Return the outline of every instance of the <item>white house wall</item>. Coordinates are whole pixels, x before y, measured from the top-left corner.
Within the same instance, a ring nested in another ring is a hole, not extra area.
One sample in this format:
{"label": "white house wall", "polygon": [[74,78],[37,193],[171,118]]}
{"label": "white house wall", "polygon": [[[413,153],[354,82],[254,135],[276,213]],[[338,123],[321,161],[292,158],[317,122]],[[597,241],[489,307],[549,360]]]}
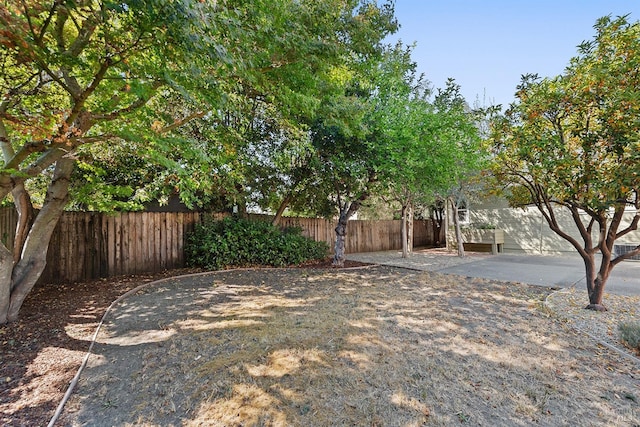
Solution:
{"label": "white house wall", "polygon": [[[510,208],[504,199],[493,198],[482,203],[469,204],[469,217],[471,226],[479,224],[489,224],[505,231],[504,252],[510,252],[549,254],[567,252],[575,252],[573,246],[552,231],[536,207],[530,207],[523,209]],[[580,235],[569,212],[564,209],[559,209],[556,213],[561,228],[582,242]],[[640,244],[640,230],[636,230],[617,240],[616,244]],[[628,226],[634,214],[630,211],[621,227]],[[584,215],[584,222],[588,225],[588,216]],[[598,234],[594,233],[594,239]]]}

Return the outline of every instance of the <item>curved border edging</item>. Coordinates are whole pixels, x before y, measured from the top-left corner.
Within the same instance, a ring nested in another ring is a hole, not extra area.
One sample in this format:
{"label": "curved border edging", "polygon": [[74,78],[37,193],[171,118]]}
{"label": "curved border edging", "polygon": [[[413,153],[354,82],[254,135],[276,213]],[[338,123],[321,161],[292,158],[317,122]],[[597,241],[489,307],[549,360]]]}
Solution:
{"label": "curved border edging", "polygon": [[[607,348],[614,351],[640,365],[640,358],[637,357],[624,350],[605,341],[597,337],[583,329],[571,323],[570,322],[570,327],[575,330],[587,336],[593,340],[597,343],[602,345]],[[554,291],[546,297],[544,301],[544,307],[553,312],[556,317],[562,317],[557,311],[553,309],[549,302],[549,298],[555,295],[560,293],[567,292],[567,288]]]}
{"label": "curved border edging", "polygon": [[[230,272],[239,271],[260,270],[260,268],[239,268],[235,269],[221,270],[196,273],[192,273],[183,275],[168,277],[142,284],[128,291],[114,300],[105,311],[94,333],[91,338],[91,342],[78,370],[69,385],[63,397],[46,427],[53,427],[61,415],[66,404],[71,396],[90,357],[98,335],[107,317],[110,313],[113,307],[123,300],[145,288],[158,285],[168,281],[179,279]],[[371,264],[363,266],[341,268],[338,270],[354,270],[371,268],[381,266],[378,264]],[[339,269],[331,268],[326,268],[325,271],[336,271]],[[304,267],[299,269],[304,270]]]}
{"label": "curved border edging", "polygon": [[[203,272],[201,273],[194,273],[178,276],[169,277],[142,284],[128,291],[114,300],[105,311],[94,333],[91,338],[91,342],[79,368],[69,385],[66,392],[58,406],[47,427],[53,427],[62,413],[64,407],[71,395],[80,378],[82,372],[86,366],[90,357],[98,335],[107,317],[110,313],[113,307],[118,303],[145,288],[165,282],[173,279],[193,277],[215,273],[216,272]],[[233,271],[231,270],[223,270],[226,271]]]}

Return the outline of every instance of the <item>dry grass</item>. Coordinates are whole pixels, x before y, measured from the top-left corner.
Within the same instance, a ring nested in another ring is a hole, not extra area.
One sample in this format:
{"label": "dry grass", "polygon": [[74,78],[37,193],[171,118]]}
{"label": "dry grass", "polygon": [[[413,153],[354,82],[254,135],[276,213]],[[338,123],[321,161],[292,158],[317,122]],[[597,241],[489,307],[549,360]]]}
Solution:
{"label": "dry grass", "polygon": [[611,426],[640,424],[640,367],[599,346],[540,309],[548,289],[383,267],[351,271],[273,270],[230,272],[162,284],[124,301],[115,311],[99,339],[100,344],[63,419],[63,425],[308,426],[364,425],[369,426],[448,426],[463,423],[494,426],[557,425]]}
{"label": "dry grass", "polygon": [[[625,343],[621,335],[620,325],[629,325],[640,324],[640,296],[621,296],[605,292],[603,303],[608,309],[605,313],[592,310],[585,310],[586,300],[586,294],[585,290],[572,287],[552,294],[547,300],[546,305],[564,321],[571,326],[609,345],[614,346],[624,351]],[[640,356],[640,350],[627,347],[626,351],[630,355]]]}

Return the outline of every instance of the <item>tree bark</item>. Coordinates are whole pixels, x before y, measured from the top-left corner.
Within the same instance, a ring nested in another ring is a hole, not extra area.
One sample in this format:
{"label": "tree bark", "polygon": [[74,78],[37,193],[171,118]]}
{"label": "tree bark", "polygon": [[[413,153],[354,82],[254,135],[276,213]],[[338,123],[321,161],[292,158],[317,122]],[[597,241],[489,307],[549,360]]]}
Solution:
{"label": "tree bark", "polygon": [[407,258],[413,249],[413,212],[412,205],[409,203],[402,207],[401,223],[402,253],[402,258]]}
{"label": "tree bark", "polygon": [[458,256],[462,258],[465,257],[464,244],[459,221],[458,212],[458,205],[457,201],[452,198],[450,202],[453,212],[453,218],[456,238],[458,250]]}
{"label": "tree bark", "polygon": [[432,208],[433,212],[433,216],[431,219],[431,223],[433,232],[435,247],[442,247],[442,243],[444,239],[442,235],[443,226],[444,218],[444,211],[445,209],[439,206],[435,206]]}
{"label": "tree bark", "polygon": [[349,220],[358,210],[361,205],[369,196],[369,192],[363,192],[357,199],[350,203],[346,202],[339,205],[340,207],[338,223],[335,229],[336,235],[336,240],[334,248],[334,257],[332,263],[333,267],[343,267],[346,259],[345,254],[347,226]]}
{"label": "tree bark", "polygon": [[16,263],[19,261],[26,238],[34,217],[34,211],[29,194],[26,190],[23,183],[21,183],[16,186],[12,192],[14,202],[18,215],[18,219],[14,241],[13,254],[13,259]]}
{"label": "tree bark", "polygon": [[409,205],[408,220],[407,243],[409,255],[413,252],[414,245],[413,247],[414,233],[414,214],[413,205],[411,204]]}
{"label": "tree bark", "polygon": [[16,321],[19,311],[26,297],[41,275],[46,265],[48,246],[53,232],[68,200],[69,179],[73,170],[74,160],[70,158],[61,158],[56,164],[53,177],[42,208],[38,214],[29,230],[18,262],[13,264],[13,268],[1,259],[1,269],[0,276],[5,276],[8,270],[11,276],[10,285],[10,304],[0,312],[0,320],[9,321]]}
{"label": "tree bark", "polygon": [[13,264],[13,260],[12,253],[4,245],[0,243],[0,325],[7,322],[7,316],[10,303],[11,293],[11,276]]}
{"label": "tree bark", "polygon": [[287,195],[282,201],[278,209],[272,222],[272,225],[275,226],[279,225],[280,222],[283,214],[289,204],[291,200],[291,196]]}
{"label": "tree bark", "polygon": [[334,248],[334,257],[332,263],[333,266],[338,267],[343,267],[346,259],[345,253],[345,249],[347,229],[347,224],[349,219],[346,210],[345,212],[341,212],[338,221],[338,223],[335,229],[336,235],[336,240]]}
{"label": "tree bark", "polygon": [[407,211],[408,207],[404,204],[401,209],[401,228],[402,250],[402,258],[408,258],[408,238],[407,233],[408,235],[407,224]]}
{"label": "tree bark", "polygon": [[611,268],[607,266],[608,262],[603,259],[601,263],[600,271],[596,271],[596,262],[594,254],[590,253],[586,256],[582,256],[585,266],[586,277],[585,275],[589,304],[584,308],[599,311],[607,311],[607,309],[602,303],[605,285]]}

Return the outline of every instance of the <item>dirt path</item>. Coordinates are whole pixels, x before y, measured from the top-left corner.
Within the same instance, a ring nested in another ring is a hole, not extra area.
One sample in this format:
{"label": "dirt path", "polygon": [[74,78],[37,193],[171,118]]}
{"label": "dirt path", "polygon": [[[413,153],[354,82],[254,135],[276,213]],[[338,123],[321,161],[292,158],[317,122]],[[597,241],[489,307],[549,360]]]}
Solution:
{"label": "dirt path", "polygon": [[640,425],[640,374],[638,365],[594,343],[545,311],[541,303],[550,291],[544,288],[383,267],[348,271],[322,270],[270,270],[227,272],[168,282],[148,289],[120,303],[109,318],[77,390],[58,425],[80,426],[144,425],[307,426],[364,425],[396,426],[469,424],[474,425],[578,425],[589,426]]}

